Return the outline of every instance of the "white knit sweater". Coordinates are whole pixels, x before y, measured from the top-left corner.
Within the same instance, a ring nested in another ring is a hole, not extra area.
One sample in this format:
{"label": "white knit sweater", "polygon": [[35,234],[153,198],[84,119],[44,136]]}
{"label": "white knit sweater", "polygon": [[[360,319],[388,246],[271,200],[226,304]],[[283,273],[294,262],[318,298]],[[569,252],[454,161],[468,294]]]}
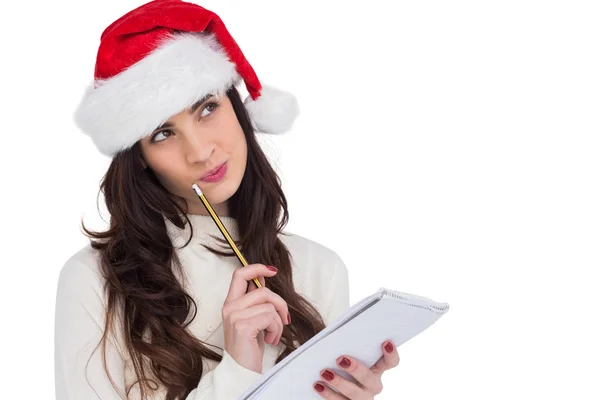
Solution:
{"label": "white knit sweater", "polygon": [[[88,245],[69,258],[61,270],[58,283],[55,320],[55,380],[57,400],[125,399],[113,387],[105,372],[102,359],[102,347],[96,348],[104,329],[106,299],[103,288],[103,281],[96,252]],[[188,215],[194,228],[194,238],[185,248],[177,250],[185,275],[184,285],[198,306],[197,316],[188,328],[191,333],[204,342],[224,349],[224,337],[221,314],[221,309],[227,294],[233,271],[241,266],[236,257],[221,257],[206,250],[201,243],[218,249],[218,243],[209,235],[222,236],[212,219],[208,216]],[[294,285],[297,291],[310,301],[322,314],[327,325],[338,318],[349,306],[348,276],[346,266],[336,253],[322,245],[303,237],[286,232],[281,238],[291,253]],[[205,359],[203,374],[197,386],[185,400],[235,400],[252,384],[260,378],[260,374],[240,366],[227,352],[210,347],[224,356],[220,363]],[[121,394],[136,380],[130,359],[124,349],[122,333],[118,332],[116,336],[111,336],[107,351],[107,367]],[[276,358],[283,349],[282,343],[277,347],[265,344],[262,373],[275,366]],[[181,247],[188,238],[189,227],[181,230],[167,221],[168,232],[175,247]],[[238,237],[236,220],[229,217],[220,218],[234,239]],[[164,388],[160,387],[148,400],[165,399]],[[128,398],[140,400],[137,384]]]}

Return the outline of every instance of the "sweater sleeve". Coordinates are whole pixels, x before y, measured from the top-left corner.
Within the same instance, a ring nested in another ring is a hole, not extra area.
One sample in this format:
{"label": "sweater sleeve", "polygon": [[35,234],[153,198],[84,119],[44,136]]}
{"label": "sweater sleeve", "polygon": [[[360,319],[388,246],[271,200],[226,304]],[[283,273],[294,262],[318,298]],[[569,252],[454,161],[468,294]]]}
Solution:
{"label": "sweater sleeve", "polygon": [[[57,400],[76,400],[87,399],[120,400],[125,398],[125,363],[110,335],[106,349],[106,367],[114,383],[114,387],[106,373],[103,362],[102,346],[97,346],[103,334],[106,309],[101,280],[85,263],[70,260],[61,271],[58,281],[55,315],[55,391]],[[240,366],[225,350],[222,360],[215,368],[204,375],[195,389],[184,400],[236,400],[252,384],[263,375]],[[136,385],[130,394],[132,399],[139,400],[139,392]]]}
{"label": "sweater sleeve", "polygon": [[61,271],[58,280],[55,309],[55,391],[57,400],[96,399],[121,399],[118,390],[124,393],[123,380],[124,363],[112,340],[107,341],[106,356],[106,367],[118,389],[114,389],[106,374],[103,363],[103,348],[99,345],[104,329],[105,312],[100,283],[93,273],[85,264],[70,259]]}
{"label": "sweater sleeve", "polygon": [[261,378],[262,374],[253,371],[240,366],[230,355],[225,349],[222,360],[214,369],[203,376],[197,388],[192,391],[185,400],[237,400],[250,386]]}
{"label": "sweater sleeve", "polygon": [[349,296],[349,277],[347,267],[341,258],[336,255],[334,265],[332,276],[330,282],[332,282],[327,303],[326,304],[324,320],[327,326],[338,319],[350,307]]}

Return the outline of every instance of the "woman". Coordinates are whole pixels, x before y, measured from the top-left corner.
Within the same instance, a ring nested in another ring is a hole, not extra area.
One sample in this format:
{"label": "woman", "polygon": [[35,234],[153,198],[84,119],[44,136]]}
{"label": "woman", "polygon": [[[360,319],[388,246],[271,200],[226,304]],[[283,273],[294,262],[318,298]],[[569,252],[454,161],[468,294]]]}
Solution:
{"label": "woman", "polygon": [[[288,219],[286,200],[278,177],[256,141],[255,132],[281,133],[289,129],[298,112],[293,95],[262,85],[217,15],[201,7],[177,0],[162,0],[148,3],[122,16],[104,31],[97,57],[94,81],[74,115],[78,127],[93,140],[100,152],[113,158],[101,186],[111,218],[109,230],[95,233],[83,227],[92,242],[66,261],[59,278],[56,311],[56,399],[236,399],[273,366],[341,315],[349,306],[347,268],[335,252],[308,239],[282,231]],[[381,390],[381,373],[399,363],[394,343],[382,343],[382,358],[372,369],[343,354],[337,362],[358,380],[358,385],[328,371],[319,371],[323,380],[315,382],[314,391],[326,399],[370,399]],[[242,269],[191,187],[194,182],[201,188],[250,264]],[[234,85],[243,80],[250,95],[244,103]],[[251,279],[258,277],[264,288],[256,289]]]}

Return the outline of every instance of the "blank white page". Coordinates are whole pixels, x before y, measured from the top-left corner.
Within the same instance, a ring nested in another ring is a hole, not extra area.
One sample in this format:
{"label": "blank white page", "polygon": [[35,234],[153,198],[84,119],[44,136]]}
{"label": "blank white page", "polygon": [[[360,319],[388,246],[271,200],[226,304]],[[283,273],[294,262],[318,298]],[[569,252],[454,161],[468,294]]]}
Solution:
{"label": "blank white page", "polygon": [[321,399],[313,390],[313,383],[322,379],[319,374],[322,369],[328,368],[354,382],[352,377],[335,364],[337,358],[343,355],[349,355],[370,366],[374,365],[382,355],[381,346],[385,340],[392,340],[398,347],[429,327],[450,309],[448,304],[437,302],[427,298],[380,287],[378,291],[350,307],[341,317],[276,365],[242,395],[241,400],[259,399],[264,400],[296,400]]}

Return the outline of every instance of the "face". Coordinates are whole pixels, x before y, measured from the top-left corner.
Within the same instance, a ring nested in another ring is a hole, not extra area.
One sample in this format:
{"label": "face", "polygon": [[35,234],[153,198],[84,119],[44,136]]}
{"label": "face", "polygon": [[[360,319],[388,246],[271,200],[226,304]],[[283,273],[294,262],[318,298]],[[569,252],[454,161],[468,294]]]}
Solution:
{"label": "face", "polygon": [[[188,213],[208,215],[205,207],[192,189],[192,184],[196,182],[218,215],[228,216],[227,201],[237,190],[244,174],[247,157],[247,146],[244,133],[238,121],[229,98],[224,94],[219,97],[213,96],[202,99],[191,107],[173,116],[151,134],[140,142],[144,166],[151,169],[165,188],[174,195],[184,198],[188,205]],[[220,167],[224,166],[211,176],[211,171]]]}

